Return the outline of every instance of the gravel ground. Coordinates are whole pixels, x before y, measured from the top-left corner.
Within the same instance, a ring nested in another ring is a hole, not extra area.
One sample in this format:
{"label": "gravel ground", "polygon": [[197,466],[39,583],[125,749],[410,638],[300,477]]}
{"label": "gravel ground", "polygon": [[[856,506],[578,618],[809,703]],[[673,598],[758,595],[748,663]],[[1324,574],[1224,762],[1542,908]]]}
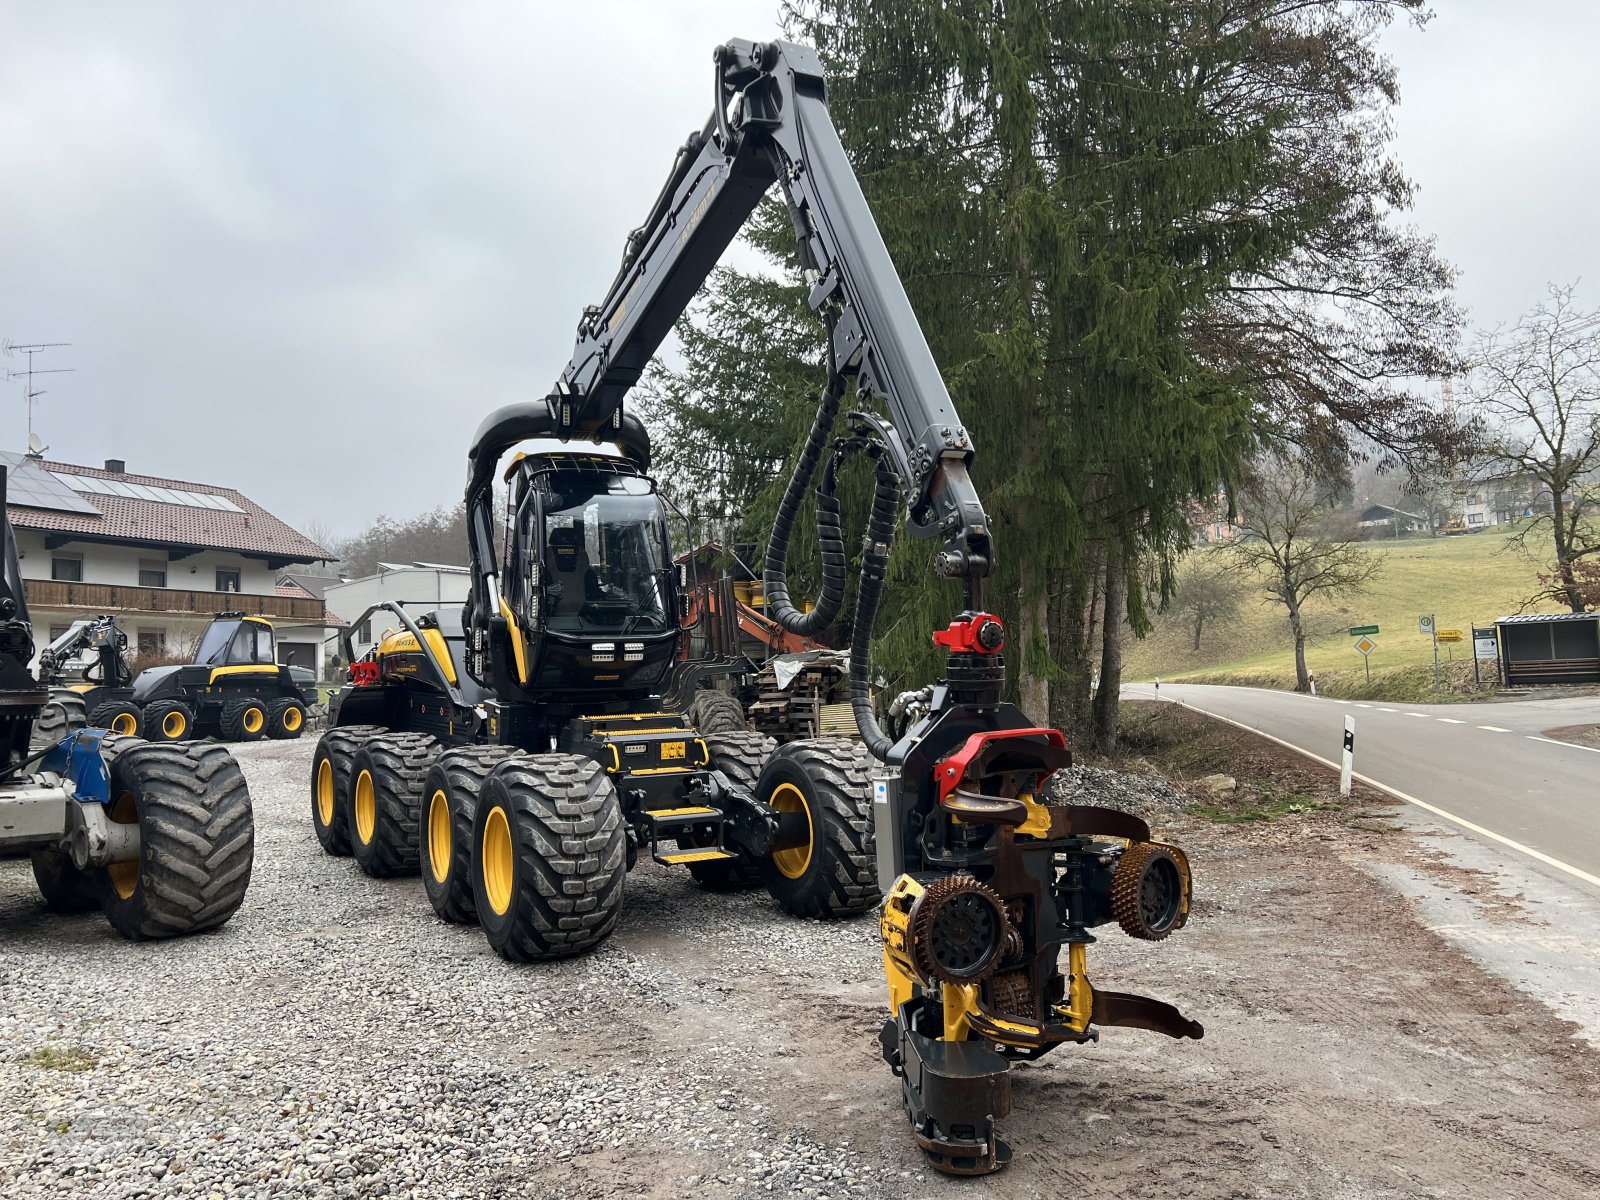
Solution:
{"label": "gravel ground", "polygon": [[[1156,946],[1111,936],[1090,951],[1098,982],[1172,998],[1209,1029],[1198,1044],[1112,1029],[1098,1046],[1064,1050],[1016,1072],[1015,1113],[1004,1124],[1019,1157],[1008,1173],[983,1181],[948,1181],[923,1169],[899,1110],[897,1084],[876,1054],[884,990],[872,919],[825,925],[788,919],[761,893],[703,894],[683,875],[645,864],[632,874],[622,926],[601,950],[580,960],[516,968],[492,956],[477,930],[436,921],[416,879],[376,882],[318,851],[305,810],[311,739],[238,748],[258,810],[257,870],[245,907],[221,932],[178,942],[128,945],[96,917],[62,918],[42,911],[25,863],[0,862],[0,1192],[10,1200],[89,1196],[543,1197],[678,1196],[1029,1197],[1093,1190],[1106,1195],[1315,1197],[1586,1196],[1600,1192],[1598,1059],[1545,1010],[1474,967],[1421,927],[1404,904],[1349,861],[1365,837],[1326,819],[1282,822],[1249,837],[1174,813],[1163,829],[1192,850],[1202,896],[1189,930]],[[1161,783],[1083,778],[1070,793],[1171,809]]]}

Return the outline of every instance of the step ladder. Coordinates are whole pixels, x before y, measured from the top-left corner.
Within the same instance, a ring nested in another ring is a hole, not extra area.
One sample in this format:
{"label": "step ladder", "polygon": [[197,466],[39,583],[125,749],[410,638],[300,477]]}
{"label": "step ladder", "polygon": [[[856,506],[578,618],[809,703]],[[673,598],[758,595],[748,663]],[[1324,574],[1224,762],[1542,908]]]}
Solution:
{"label": "step ladder", "polygon": [[[737,856],[723,846],[723,833],[727,818],[720,810],[710,807],[690,806],[670,809],[644,810],[642,814],[645,830],[649,837],[652,857],[659,864],[674,866],[731,859]],[[690,826],[711,824],[715,831],[715,846],[687,847],[676,846],[677,832]],[[673,839],[675,848],[663,849],[661,842],[663,838]]]}

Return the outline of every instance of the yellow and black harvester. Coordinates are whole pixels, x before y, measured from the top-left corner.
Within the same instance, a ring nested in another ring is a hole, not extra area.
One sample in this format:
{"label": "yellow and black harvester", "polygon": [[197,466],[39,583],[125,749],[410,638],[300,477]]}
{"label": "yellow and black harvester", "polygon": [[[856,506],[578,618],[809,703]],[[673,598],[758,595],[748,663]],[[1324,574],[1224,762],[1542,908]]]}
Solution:
{"label": "yellow and black harvester", "polygon": [[[1048,803],[1046,781],[1071,761],[1061,732],[1036,726],[1002,698],[1004,626],[982,606],[982,583],[995,567],[990,525],[969,473],[975,449],[953,405],[829,116],[821,67],[808,47],[736,40],[716,49],[713,115],[684,145],[602,304],[584,311],[573,357],[546,400],[500,410],[481,427],[468,457],[472,592],[463,610],[416,620],[392,608],[400,627],[355,668],[312,769],[313,813],[323,844],[335,852],[348,844],[374,874],[422,864],[423,879],[441,915],[478,919],[503,955],[546,958],[594,946],[618,919],[627,865],[646,848],[662,861],[760,874],[791,911],[814,915],[860,912],[878,902],[889,999],[881,1052],[898,1078],[916,1141],[936,1169],[956,1175],[997,1171],[1011,1156],[994,1123],[1010,1109],[1009,1065],[1123,1025],[1197,1039],[1202,1028],[1163,1002],[1094,988],[1086,964],[1094,928],[1114,923],[1134,937],[1160,941],[1186,923],[1192,896],[1187,858],[1134,817],[1105,807]],[[770,751],[749,733],[703,737],[651,698],[671,668],[680,611],[643,429],[623,407],[625,396],[733,237],[774,183],[787,204],[826,340],[828,380],[772,529],[763,575],[768,616],[803,637],[830,627],[843,607],[847,558],[834,480],[844,461],[862,455],[877,476],[851,624],[850,693],[861,740],[803,739]],[[961,584],[964,610],[932,638],[949,652],[943,678],[922,693],[914,718],[890,737],[873,713],[868,652],[892,541],[902,520],[916,538],[934,540],[934,573]],[[788,546],[806,491],[814,490],[823,584],[814,609],[802,613],[788,595]],[[511,463],[506,519],[495,522],[491,486],[500,458],[525,439],[556,439]]]}

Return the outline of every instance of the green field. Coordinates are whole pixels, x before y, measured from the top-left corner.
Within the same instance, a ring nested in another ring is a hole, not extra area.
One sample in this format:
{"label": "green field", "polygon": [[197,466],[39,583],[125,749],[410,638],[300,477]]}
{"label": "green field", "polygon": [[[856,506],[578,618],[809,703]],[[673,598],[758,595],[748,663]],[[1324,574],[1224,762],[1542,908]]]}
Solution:
{"label": "green field", "polygon": [[[1307,663],[1313,675],[1348,680],[1362,672],[1361,657],[1347,631],[1350,626],[1380,626],[1371,660],[1374,679],[1394,668],[1428,667],[1431,688],[1432,642],[1417,630],[1419,614],[1436,613],[1439,629],[1461,628],[1467,640],[1451,649],[1441,645],[1439,657],[1471,660],[1470,629],[1519,610],[1522,601],[1539,586],[1536,576],[1545,556],[1536,548],[1534,560],[1507,546],[1512,529],[1507,527],[1464,536],[1373,542],[1371,552],[1385,558],[1385,567],[1365,595],[1333,604],[1315,600],[1307,607]],[[1261,682],[1293,679],[1293,645],[1284,608],[1254,590],[1233,618],[1205,626],[1199,651],[1193,649],[1193,630],[1174,615],[1157,617],[1157,628],[1147,639],[1129,642],[1124,674],[1128,680],[1174,679],[1219,673],[1258,676]]]}

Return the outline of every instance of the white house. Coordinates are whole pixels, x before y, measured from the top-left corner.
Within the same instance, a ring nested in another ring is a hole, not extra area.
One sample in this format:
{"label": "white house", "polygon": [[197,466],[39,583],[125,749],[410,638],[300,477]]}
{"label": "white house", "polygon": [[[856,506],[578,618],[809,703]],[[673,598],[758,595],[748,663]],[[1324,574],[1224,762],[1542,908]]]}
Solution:
{"label": "white house", "polygon": [[[359,620],[371,605],[383,602],[399,604],[414,616],[445,607],[459,607],[466,601],[470,587],[470,573],[466,567],[428,563],[397,564],[381,563],[377,574],[327,585],[323,595],[330,617],[341,624],[352,623],[350,633],[354,655],[360,658],[388,631],[400,624],[390,613],[380,613],[364,620]],[[337,646],[337,637],[330,637],[329,653],[344,653]]]}
{"label": "white house", "polygon": [[[281,659],[298,644],[314,647],[319,670],[326,610],[317,598],[278,594],[277,577],[287,566],[329,560],[332,554],[232,488],[128,473],[122,460],[107,460],[102,469],[48,461],[39,456],[0,452],[0,464],[7,468],[6,510],[13,529],[36,643],[41,648],[81,616],[112,613],[129,639],[129,650],[146,657],[189,652],[208,620],[219,611],[239,611],[272,619],[279,632]],[[290,631],[316,630],[296,640]]]}

